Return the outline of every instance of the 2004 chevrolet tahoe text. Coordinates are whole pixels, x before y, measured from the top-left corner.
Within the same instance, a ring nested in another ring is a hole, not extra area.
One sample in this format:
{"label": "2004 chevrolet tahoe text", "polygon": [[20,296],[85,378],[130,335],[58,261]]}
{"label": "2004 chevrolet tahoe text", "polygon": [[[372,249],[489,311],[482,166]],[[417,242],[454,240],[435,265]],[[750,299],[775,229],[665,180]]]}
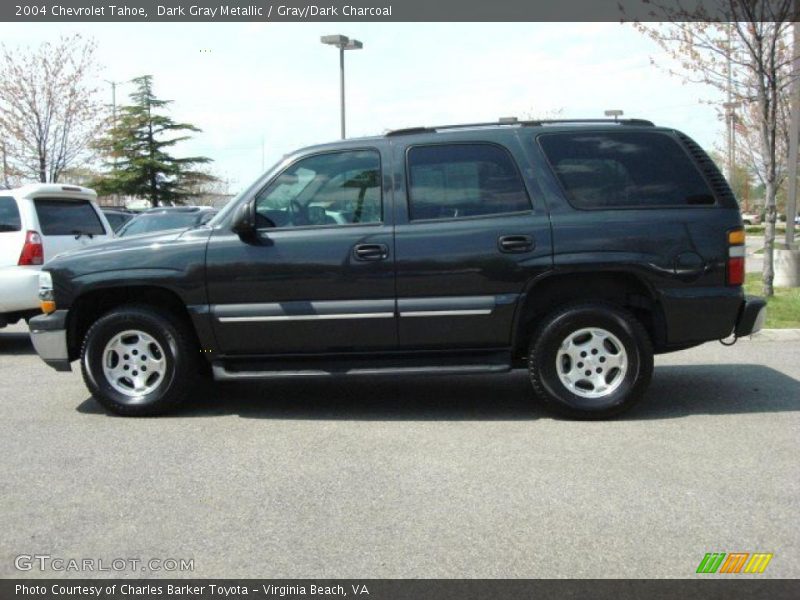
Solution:
{"label": "2004 chevrolet tahoe text", "polygon": [[172,409],[187,398],[197,381],[210,373],[218,380],[300,376],[485,373],[527,367],[535,394],[551,408],[573,417],[602,419],[627,409],[643,396],[651,378],[654,355],[760,329],[766,313],[763,299],[743,296],[744,236],[738,205],[728,185],[706,153],[685,134],[638,120],[599,122],[590,120],[415,128],[304,149],[292,154],[254,183],[206,225],[179,232],[126,239],[58,256],[43,269],[40,294],[49,313],[31,320],[31,337],[41,358],[60,371],[78,359],[90,392],[109,410],[126,415],[148,415]]}

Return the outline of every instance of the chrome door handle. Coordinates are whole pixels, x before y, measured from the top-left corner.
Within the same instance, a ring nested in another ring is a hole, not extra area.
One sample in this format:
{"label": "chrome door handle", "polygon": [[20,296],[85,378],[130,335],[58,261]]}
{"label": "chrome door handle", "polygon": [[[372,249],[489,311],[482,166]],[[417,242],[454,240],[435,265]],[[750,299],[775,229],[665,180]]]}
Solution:
{"label": "chrome door handle", "polygon": [[359,244],[354,247],[354,255],[357,260],[366,261],[374,261],[385,260],[389,255],[389,249],[387,245],[383,244]]}
{"label": "chrome door handle", "polygon": [[519,253],[528,252],[532,250],[534,246],[534,241],[531,235],[508,235],[506,236],[501,236],[498,240],[498,246],[501,252],[510,253]]}

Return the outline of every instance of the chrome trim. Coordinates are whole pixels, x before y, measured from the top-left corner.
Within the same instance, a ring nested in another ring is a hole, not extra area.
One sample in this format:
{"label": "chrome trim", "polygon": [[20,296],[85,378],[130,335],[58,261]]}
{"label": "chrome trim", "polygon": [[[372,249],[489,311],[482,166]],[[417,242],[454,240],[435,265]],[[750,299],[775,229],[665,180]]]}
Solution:
{"label": "chrome trim", "polygon": [[399,317],[422,317],[445,316],[458,316],[481,315],[487,315],[493,312],[491,309],[467,309],[463,310],[433,310],[411,311],[401,312]]}
{"label": "chrome trim", "polygon": [[42,330],[30,330],[30,337],[33,345],[38,355],[44,360],[68,360],[67,339],[66,329],[48,331]]}
{"label": "chrome trim", "polygon": [[381,313],[351,313],[329,314],[301,315],[283,315],[261,316],[225,317],[219,317],[218,320],[223,323],[250,322],[292,321],[329,320],[364,319],[389,318],[394,318],[394,312],[383,312]]}

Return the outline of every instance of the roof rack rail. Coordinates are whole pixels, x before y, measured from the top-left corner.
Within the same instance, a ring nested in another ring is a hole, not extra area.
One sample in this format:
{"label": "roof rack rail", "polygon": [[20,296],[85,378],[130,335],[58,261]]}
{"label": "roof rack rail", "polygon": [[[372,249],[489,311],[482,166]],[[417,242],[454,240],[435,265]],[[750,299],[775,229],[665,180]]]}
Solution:
{"label": "roof rack rail", "polygon": [[536,120],[512,120],[508,118],[504,118],[498,121],[447,125],[410,127],[389,131],[384,135],[388,137],[428,133],[432,133],[449,130],[496,127],[512,127],[581,124],[600,124],[655,127],[654,122],[643,119],[558,119]]}

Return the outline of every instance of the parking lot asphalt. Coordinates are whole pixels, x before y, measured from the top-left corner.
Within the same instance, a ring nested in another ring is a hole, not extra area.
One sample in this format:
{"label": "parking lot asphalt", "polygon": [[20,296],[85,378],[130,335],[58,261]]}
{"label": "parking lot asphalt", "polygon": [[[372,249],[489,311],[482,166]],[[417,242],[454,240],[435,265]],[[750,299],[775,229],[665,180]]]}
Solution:
{"label": "parking lot asphalt", "polygon": [[[800,577],[800,466],[800,341],[743,340],[731,349],[716,343],[657,358],[653,383],[645,401],[623,418],[606,422],[574,422],[555,419],[531,401],[525,374],[420,379],[305,381],[216,385],[205,390],[179,414],[162,418],[128,419],[108,415],[89,397],[78,372],[59,374],[44,365],[32,351],[25,326],[0,329],[1,416],[0,421],[0,577],[97,576],[429,578],[442,577],[691,577],[706,552],[772,552],[774,557],[761,577]],[[67,559],[194,559],[194,572],[133,571],[90,573],[15,570],[15,556],[36,554]]]}

